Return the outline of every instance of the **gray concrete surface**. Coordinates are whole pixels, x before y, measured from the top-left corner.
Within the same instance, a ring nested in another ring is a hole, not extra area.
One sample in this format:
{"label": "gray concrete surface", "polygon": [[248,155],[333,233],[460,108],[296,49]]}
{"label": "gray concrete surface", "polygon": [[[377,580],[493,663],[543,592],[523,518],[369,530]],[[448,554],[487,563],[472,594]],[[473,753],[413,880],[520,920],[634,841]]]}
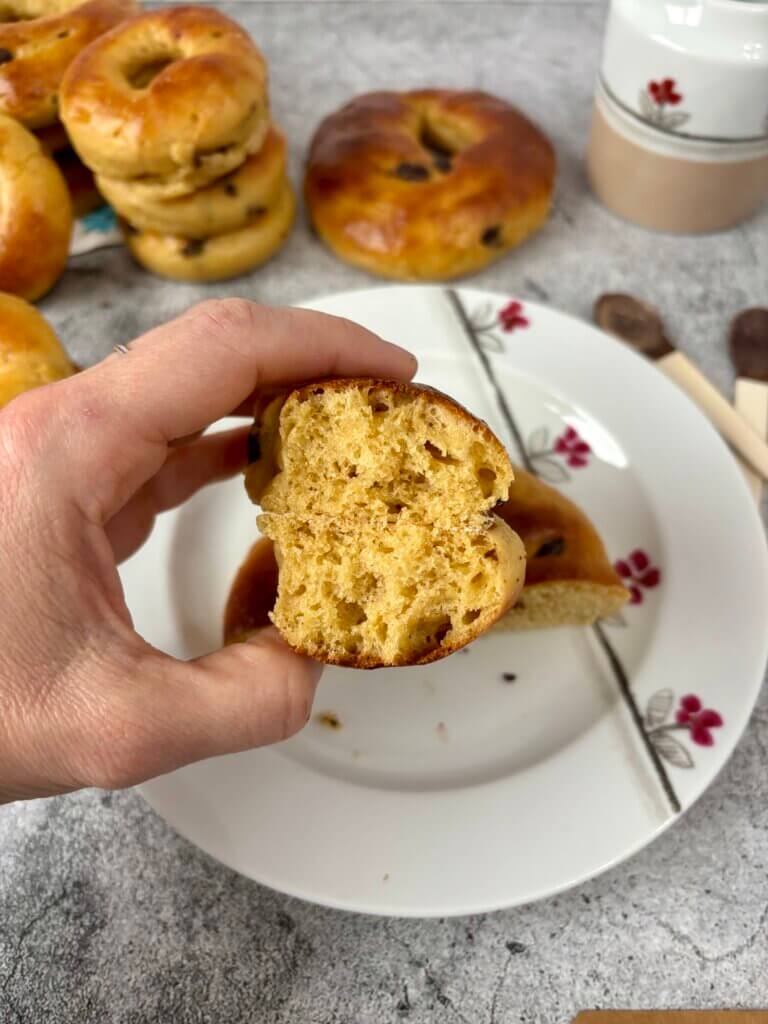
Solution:
{"label": "gray concrete surface", "polygon": [[[421,922],[380,920],[323,910],[270,892],[217,865],[177,836],[133,794],[90,793],[0,809],[0,1022],[95,1024],[363,1024],[404,1021],[414,1024],[565,1024],[580,1007],[768,1006],[768,700],[764,693],[749,729],[721,778],[679,825],[634,859],[571,893],[534,906],[472,919]],[[271,61],[274,112],[291,142],[293,180],[298,181],[307,140],[319,118],[349,96],[373,88],[435,84],[482,87],[517,100],[543,125],[557,145],[560,169],[556,208],[546,228],[526,246],[473,281],[586,316],[596,293],[625,288],[656,303],[666,314],[673,336],[721,387],[731,386],[724,341],[728,318],[745,305],[768,302],[768,209],[751,223],[715,237],[679,238],[650,234],[619,222],[597,205],[586,188],[582,162],[604,10],[601,2],[281,2],[222,5],[250,29]],[[371,280],[335,261],[301,225],[275,262],[250,278],[210,287],[171,285],[138,271],[121,249],[79,257],[42,307],[78,359],[85,364],[206,295],[240,295],[284,304],[333,290],[366,286]]]}

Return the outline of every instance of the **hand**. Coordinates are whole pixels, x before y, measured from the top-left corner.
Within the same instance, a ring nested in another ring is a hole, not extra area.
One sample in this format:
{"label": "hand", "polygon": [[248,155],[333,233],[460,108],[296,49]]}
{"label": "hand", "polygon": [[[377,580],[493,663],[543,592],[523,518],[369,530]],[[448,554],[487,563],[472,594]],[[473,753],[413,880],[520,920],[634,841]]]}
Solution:
{"label": "hand", "polygon": [[248,641],[189,662],[178,661],[151,647],[134,631],[115,564],[144,542],[158,512],[178,505],[207,483],[233,475],[244,466],[247,428],[200,438],[199,431],[231,412],[247,414],[254,390],[332,375],[368,375],[409,379],[415,371],[414,358],[348,321],[306,311],[259,307],[239,299],[204,303],[73,378],[21,395],[0,414],[0,801],[55,794],[90,785],[118,789],[199,759],[282,740],[306,724],[320,666],[291,652],[271,627]]}

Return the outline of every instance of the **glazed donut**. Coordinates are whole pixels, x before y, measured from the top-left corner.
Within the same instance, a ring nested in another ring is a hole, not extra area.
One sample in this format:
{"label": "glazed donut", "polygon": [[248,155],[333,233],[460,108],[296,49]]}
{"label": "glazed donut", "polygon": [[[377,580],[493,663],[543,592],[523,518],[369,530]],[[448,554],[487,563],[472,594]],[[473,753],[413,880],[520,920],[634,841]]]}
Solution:
{"label": "glazed donut", "polygon": [[112,30],[81,53],[68,70],[61,88],[61,118],[80,157],[98,174],[106,178],[129,179],[143,185],[146,195],[166,198],[186,194],[233,170],[261,146],[269,127],[266,66],[262,57],[243,28],[216,10],[194,6],[179,6],[148,12]]}
{"label": "glazed donut", "polygon": [[137,261],[147,269],[161,276],[183,281],[214,281],[238,276],[265,262],[278,250],[291,228],[295,213],[295,200],[290,186],[286,181],[279,197],[271,209],[261,214],[239,230],[205,239],[189,239],[174,235],[125,229],[126,243]]}
{"label": "glazed donut", "polygon": [[0,289],[33,301],[46,293],[62,273],[68,256],[72,225],[72,206],[65,181],[53,160],[44,153],[37,139],[16,120],[0,114]]}
{"label": "glazed donut", "polygon": [[0,8],[0,112],[14,117],[28,127],[36,129],[54,124],[58,116],[58,92],[64,73],[77,54],[92,41],[137,11],[135,0],[1,0]]}
{"label": "glazed donut", "polygon": [[0,293],[0,408],[22,393],[35,387],[69,377],[75,370],[53,330],[38,311],[24,300],[6,293]]}
{"label": "glazed donut", "polygon": [[260,212],[273,205],[283,187],[286,166],[286,147],[284,138],[278,129],[272,126],[261,149],[230,174],[190,194],[173,199],[161,200],[146,199],[134,183],[99,177],[97,184],[102,194],[127,222],[139,230],[178,235],[194,239],[232,232],[242,228]]}
{"label": "glazed donut", "polygon": [[305,183],[305,199],[316,231],[338,257],[373,273],[404,280],[442,280],[480,270],[533,232],[546,218],[551,202],[555,169],[554,151],[546,138],[522,113],[504,101],[485,93],[428,90],[404,93],[380,92],[359,96],[319,125],[311,145]]}

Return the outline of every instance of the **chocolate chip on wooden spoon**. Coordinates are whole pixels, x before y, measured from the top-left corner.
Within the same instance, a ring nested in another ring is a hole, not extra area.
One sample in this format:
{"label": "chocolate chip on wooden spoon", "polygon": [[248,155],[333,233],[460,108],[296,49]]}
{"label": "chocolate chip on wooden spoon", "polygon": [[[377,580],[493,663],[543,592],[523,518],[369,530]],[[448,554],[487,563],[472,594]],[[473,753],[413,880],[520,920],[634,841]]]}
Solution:
{"label": "chocolate chip on wooden spoon", "polygon": [[674,351],[674,348],[666,336],[660,315],[654,307],[627,294],[619,293],[609,293],[601,296],[596,300],[593,314],[595,322],[605,331],[621,339],[651,359],[658,359]]}
{"label": "chocolate chip on wooden spoon", "polygon": [[682,352],[678,351],[671,343],[665,333],[661,317],[653,307],[629,295],[615,293],[601,296],[594,305],[594,318],[598,325],[649,358],[694,401],[736,451],[764,480],[768,480],[768,445],[745,421],[727,400]]}
{"label": "chocolate chip on wooden spoon", "polygon": [[[734,404],[739,413],[762,438],[768,435],[768,308],[751,308],[741,312],[733,319],[730,330],[729,343],[730,353],[737,375],[734,388]],[[745,477],[755,501],[759,503],[762,496],[762,480],[744,464]]]}
{"label": "chocolate chip on wooden spoon", "polygon": [[768,309],[757,307],[741,311],[732,322],[730,331],[729,344],[732,360],[738,374],[741,377],[768,382]]}

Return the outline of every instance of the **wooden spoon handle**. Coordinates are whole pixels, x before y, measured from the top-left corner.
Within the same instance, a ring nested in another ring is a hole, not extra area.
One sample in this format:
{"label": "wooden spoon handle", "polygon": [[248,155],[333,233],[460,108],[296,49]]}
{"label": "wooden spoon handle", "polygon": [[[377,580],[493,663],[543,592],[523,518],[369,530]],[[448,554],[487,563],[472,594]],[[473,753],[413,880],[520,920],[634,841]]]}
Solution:
{"label": "wooden spoon handle", "polygon": [[[762,437],[768,437],[768,384],[746,378],[737,378],[734,390],[734,407],[742,418]],[[749,487],[757,504],[761,501],[763,487],[761,478],[752,471],[744,461],[740,460]]]}
{"label": "wooden spoon handle", "polygon": [[748,425],[724,397],[698,369],[678,350],[657,360],[657,364],[669,378],[679,385],[707,416],[723,437],[751,468],[757,472],[763,480],[768,480],[768,444],[752,427]]}

